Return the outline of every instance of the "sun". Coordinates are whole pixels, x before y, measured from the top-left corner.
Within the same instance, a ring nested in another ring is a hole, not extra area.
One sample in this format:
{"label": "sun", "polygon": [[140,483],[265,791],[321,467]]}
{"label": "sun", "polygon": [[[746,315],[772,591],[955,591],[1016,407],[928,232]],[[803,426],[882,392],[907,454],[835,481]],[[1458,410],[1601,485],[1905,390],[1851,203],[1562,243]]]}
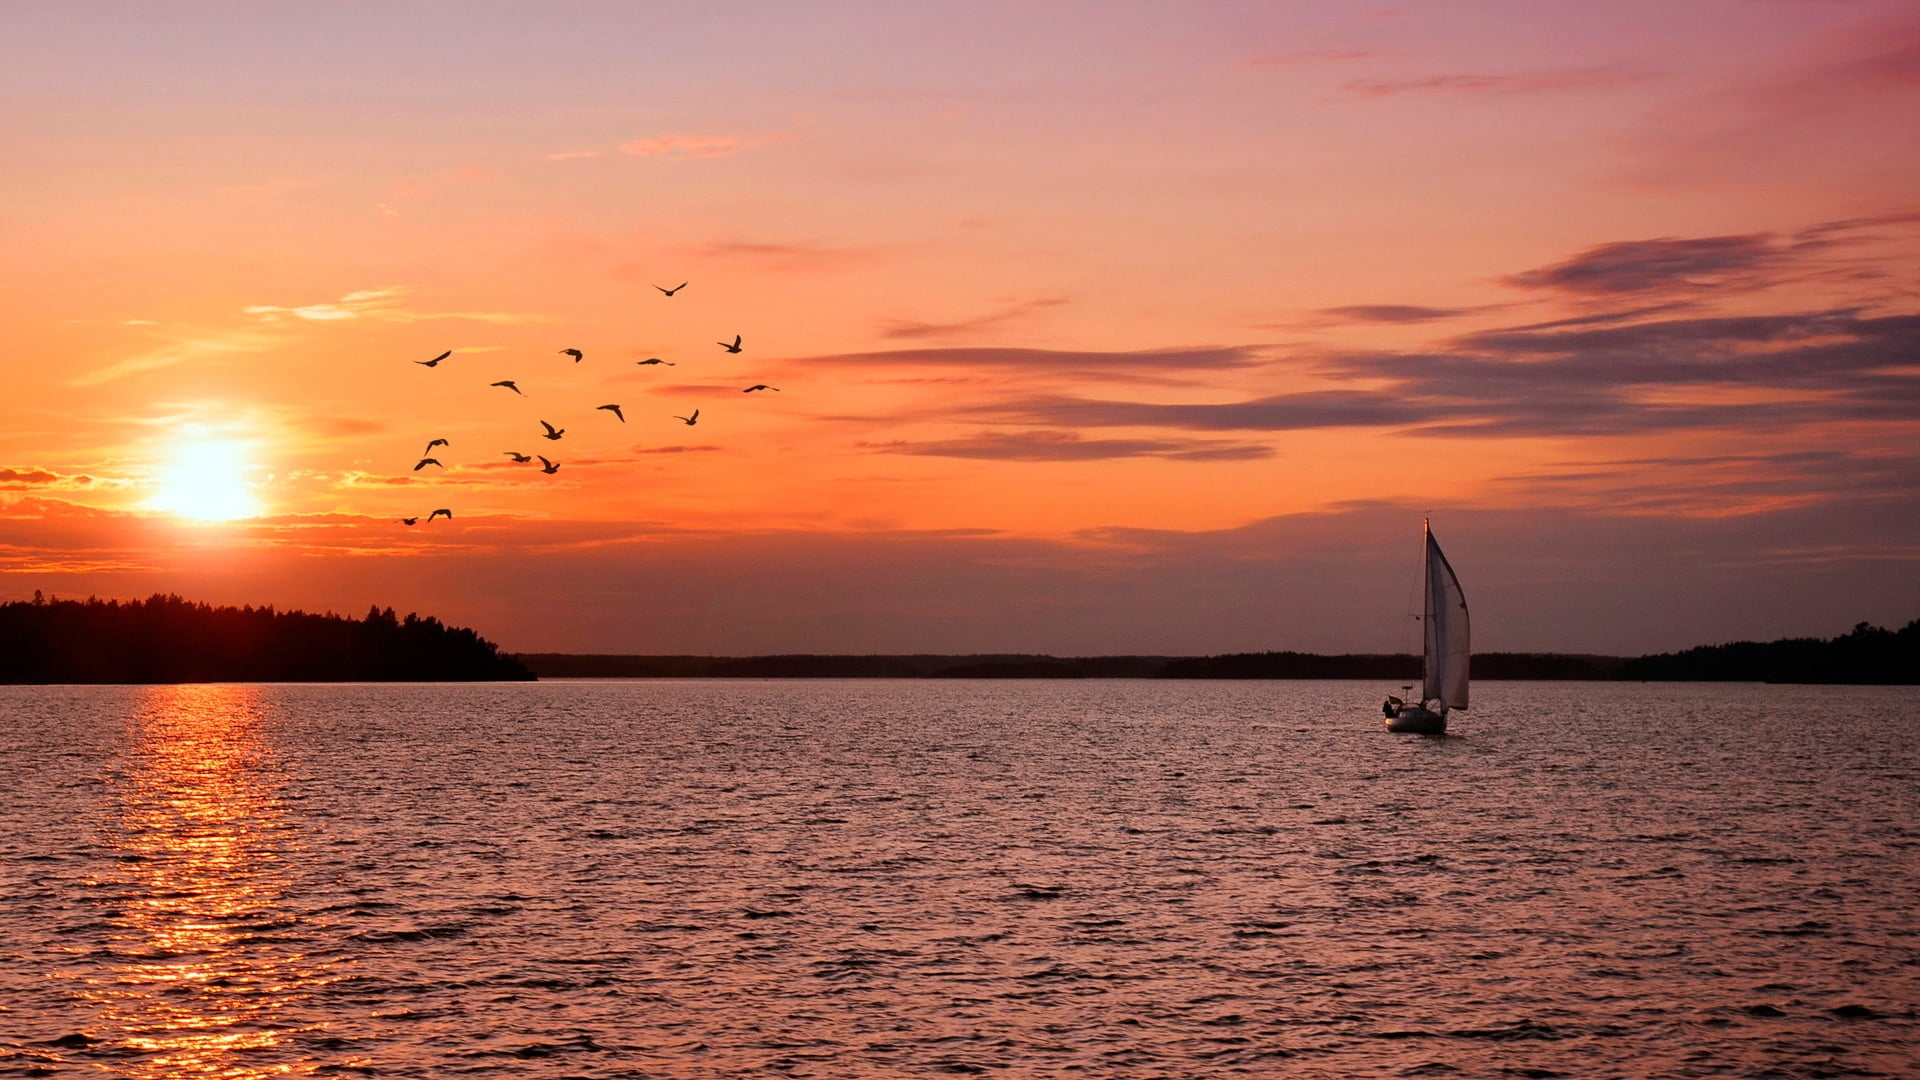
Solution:
{"label": "sun", "polygon": [[183,444],[177,450],[173,459],[160,475],[161,491],[147,504],[150,509],[168,512],[180,517],[205,521],[224,521],[257,516],[260,509],[247,476],[251,467],[248,444],[232,441],[201,440]]}

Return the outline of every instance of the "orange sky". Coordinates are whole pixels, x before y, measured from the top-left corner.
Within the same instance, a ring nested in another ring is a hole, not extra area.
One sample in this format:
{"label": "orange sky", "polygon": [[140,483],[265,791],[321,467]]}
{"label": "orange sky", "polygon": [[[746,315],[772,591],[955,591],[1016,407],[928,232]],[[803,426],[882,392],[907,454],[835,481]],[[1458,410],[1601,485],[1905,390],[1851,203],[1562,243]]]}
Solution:
{"label": "orange sky", "polygon": [[[1,305],[13,346],[0,411],[0,596],[152,593],[358,612],[376,602],[470,623],[512,649],[668,652],[1037,650],[1061,653],[1400,648],[1421,516],[1429,510],[1473,601],[1482,647],[1636,652],[1736,637],[1817,634],[1920,616],[1920,189],[1920,22],[1909,3],[1728,2],[1699,4],[1189,5],[318,4],[44,5],[12,12],[1,52]],[[509,463],[504,451],[546,454],[562,471]],[[445,469],[411,469],[433,437]],[[401,525],[444,506],[455,520]]]}

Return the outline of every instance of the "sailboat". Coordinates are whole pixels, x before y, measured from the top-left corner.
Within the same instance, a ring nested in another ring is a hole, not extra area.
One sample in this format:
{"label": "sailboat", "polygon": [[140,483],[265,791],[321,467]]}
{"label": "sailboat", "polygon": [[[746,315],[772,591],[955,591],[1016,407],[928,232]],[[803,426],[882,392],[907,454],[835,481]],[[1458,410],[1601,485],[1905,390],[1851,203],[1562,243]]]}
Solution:
{"label": "sailboat", "polygon": [[1424,606],[1422,620],[1424,646],[1422,699],[1416,704],[1409,704],[1396,697],[1389,697],[1384,708],[1386,729],[1391,732],[1445,734],[1449,709],[1467,709],[1469,697],[1469,613],[1459,581],[1433,536],[1429,523],[1423,521],[1424,545],[1423,577]]}

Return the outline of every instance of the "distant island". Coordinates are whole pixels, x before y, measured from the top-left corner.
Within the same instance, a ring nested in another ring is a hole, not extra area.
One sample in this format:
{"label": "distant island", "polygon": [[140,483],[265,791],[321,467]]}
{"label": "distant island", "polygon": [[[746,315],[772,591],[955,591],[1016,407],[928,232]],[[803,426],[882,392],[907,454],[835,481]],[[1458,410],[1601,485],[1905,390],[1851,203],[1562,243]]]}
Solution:
{"label": "distant island", "polygon": [[[1340,679],[1418,680],[1421,657],[1401,654],[1315,654],[1295,652],[1264,652],[1197,657],[1147,656],[1059,657],[1035,654],[780,655],[745,657],[529,653],[517,657],[542,678],[1079,678]],[[1475,678],[1494,680],[1741,681],[1799,683],[1920,684],[1920,618],[1896,632],[1863,624],[1835,640],[1790,639],[1768,643],[1740,642],[1635,658],[1584,654],[1482,653],[1471,658]]]}
{"label": "distant island", "polygon": [[444,625],[438,619],[374,608],[362,619],[256,607],[216,607],[159,593],[143,601],[49,600],[36,593],[34,601],[0,604],[0,683],[172,683],[195,682],[483,681],[534,679],[532,671],[472,630]]}

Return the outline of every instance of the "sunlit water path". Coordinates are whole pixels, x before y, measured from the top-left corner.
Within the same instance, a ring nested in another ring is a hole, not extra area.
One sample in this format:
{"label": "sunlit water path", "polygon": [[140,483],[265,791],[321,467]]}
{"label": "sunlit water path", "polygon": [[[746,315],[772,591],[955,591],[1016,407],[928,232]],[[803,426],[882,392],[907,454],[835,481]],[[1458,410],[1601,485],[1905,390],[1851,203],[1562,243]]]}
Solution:
{"label": "sunlit water path", "polygon": [[1920,763],[1904,689],[1485,683],[1448,739],[1386,736],[1375,714],[1383,688],[1361,683],[738,681],[451,686],[0,687],[0,1075],[685,1077],[784,1076],[1911,1076],[1920,1054]]}

